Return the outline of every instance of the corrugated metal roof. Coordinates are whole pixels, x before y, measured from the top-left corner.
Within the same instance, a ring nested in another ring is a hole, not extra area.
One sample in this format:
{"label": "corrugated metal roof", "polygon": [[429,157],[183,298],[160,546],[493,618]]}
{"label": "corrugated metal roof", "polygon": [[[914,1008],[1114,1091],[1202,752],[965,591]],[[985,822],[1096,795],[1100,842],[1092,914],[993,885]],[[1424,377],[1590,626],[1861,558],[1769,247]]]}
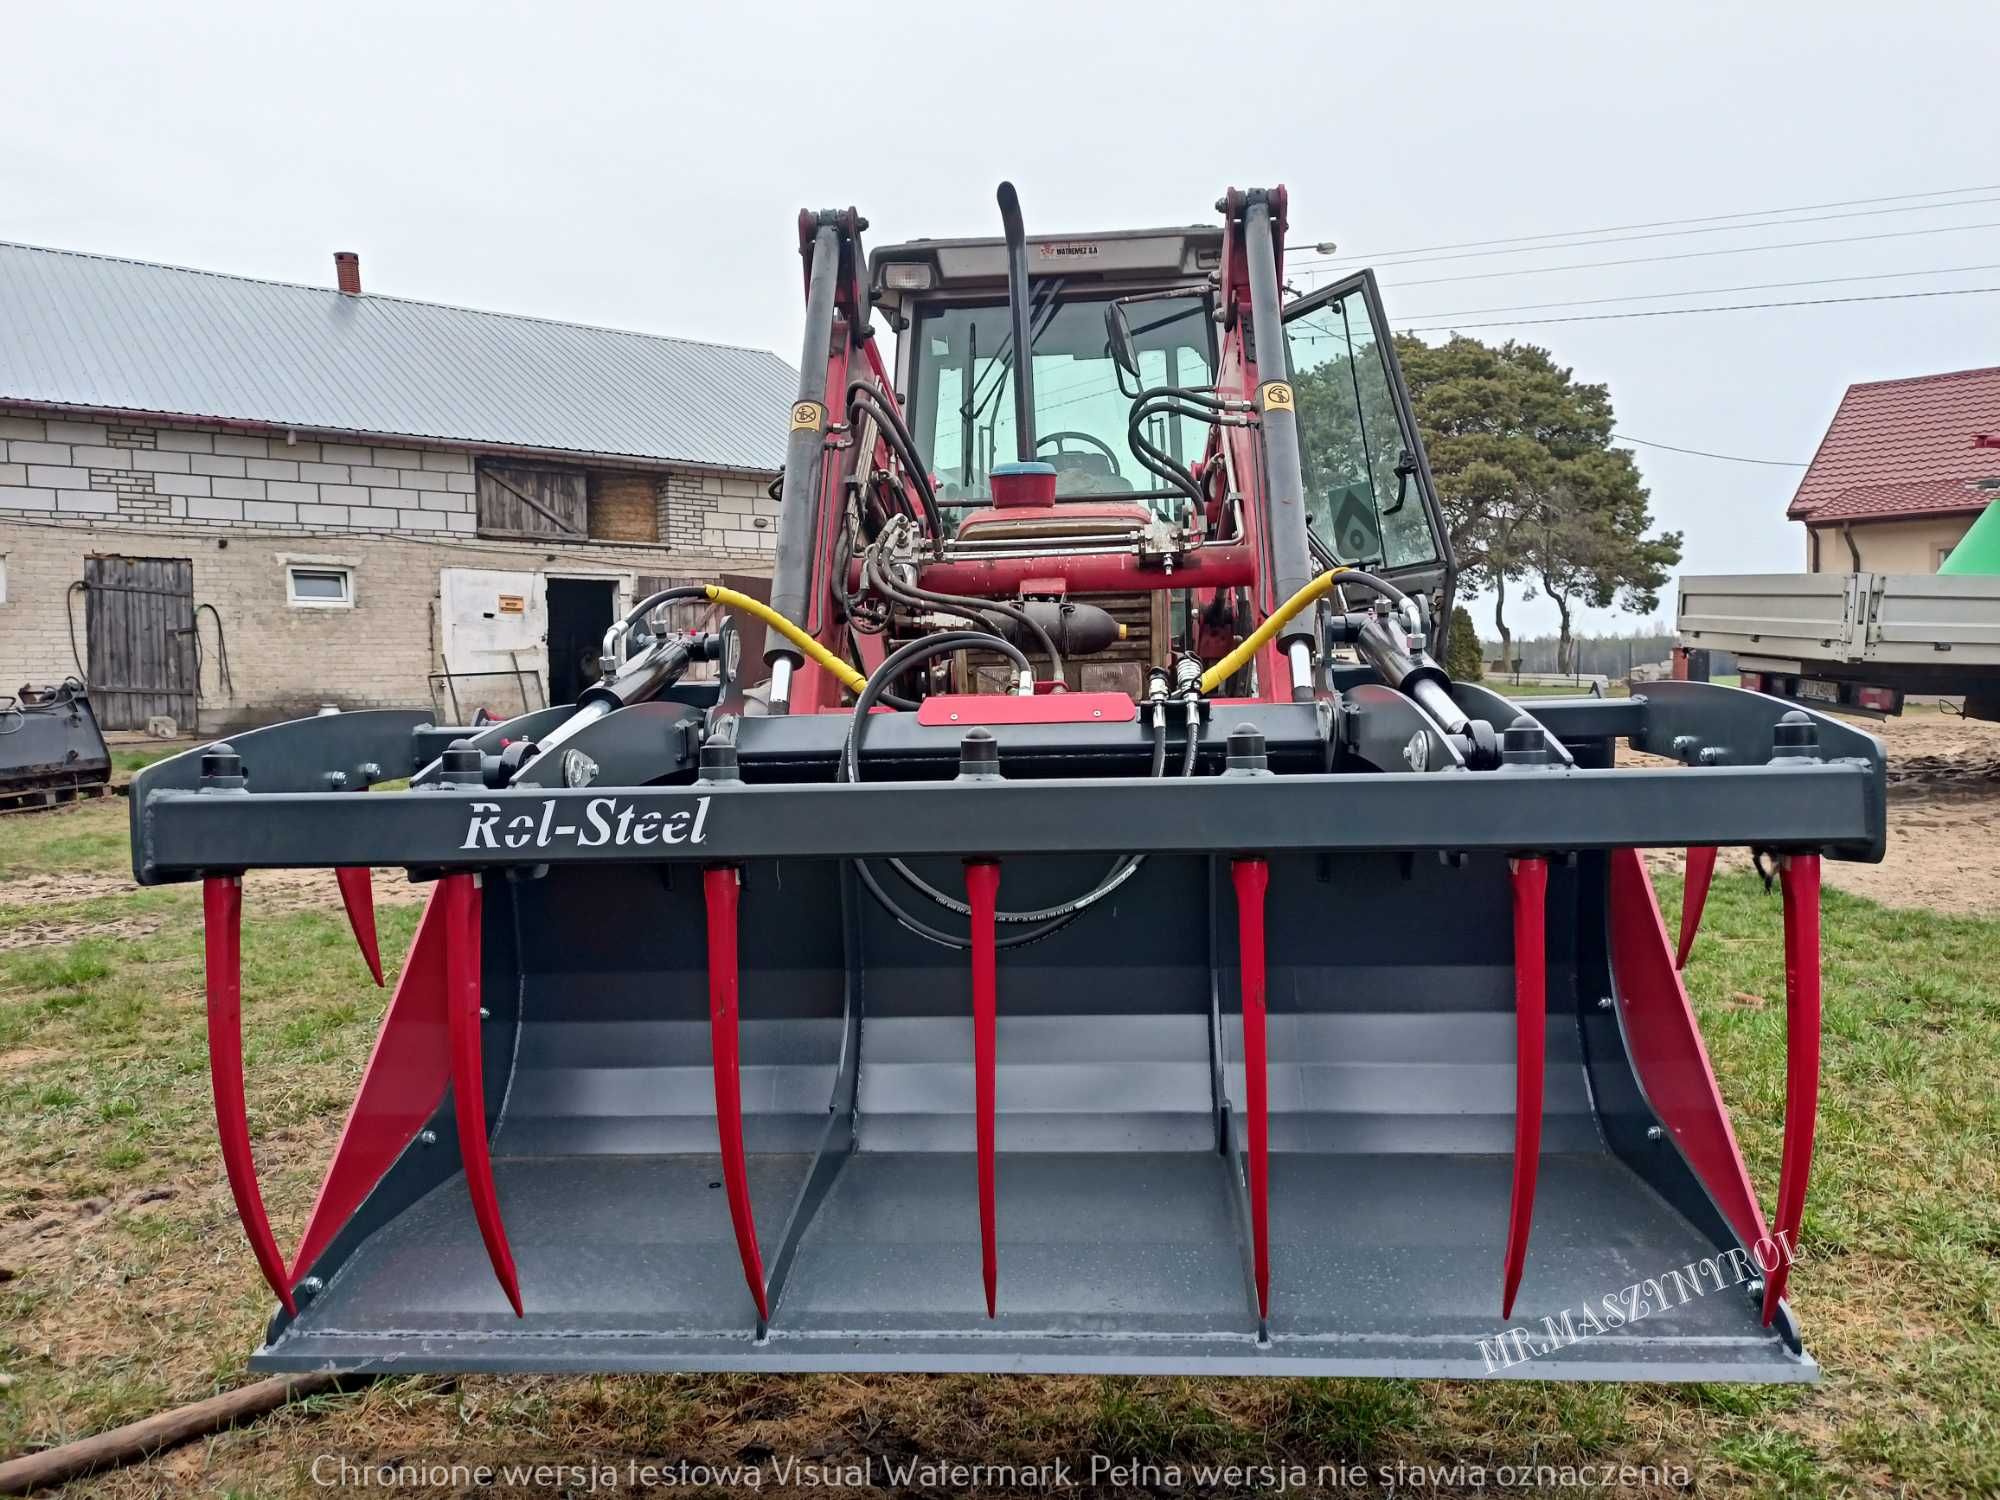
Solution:
{"label": "corrugated metal roof", "polygon": [[[1821,506],[1858,487],[1908,484],[1919,481],[1974,481],[2000,474],[2000,455],[1976,446],[1976,436],[2000,426],[2000,367],[1850,385],[1786,512],[1792,520],[1818,516]],[[1916,505],[1913,514],[1935,509],[1935,505]],[[1876,509],[1877,516],[1894,513]]]}
{"label": "corrugated metal roof", "polygon": [[797,373],[774,353],[373,295],[347,296],[339,291],[0,242],[0,399],[579,453],[620,455],[722,468],[773,470],[781,468]]}

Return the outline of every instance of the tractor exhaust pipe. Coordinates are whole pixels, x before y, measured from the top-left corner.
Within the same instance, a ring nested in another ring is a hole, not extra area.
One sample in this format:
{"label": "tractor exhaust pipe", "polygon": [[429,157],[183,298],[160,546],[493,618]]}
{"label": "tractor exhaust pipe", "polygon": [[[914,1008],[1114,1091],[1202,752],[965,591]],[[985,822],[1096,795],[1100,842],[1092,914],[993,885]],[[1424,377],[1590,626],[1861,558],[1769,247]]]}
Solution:
{"label": "tractor exhaust pipe", "polygon": [[1011,182],[1002,181],[997,190],[997,201],[1001,212],[1007,251],[1009,305],[1013,352],[1017,460],[1024,463],[1036,461],[1037,447],[1034,413],[1029,277],[1023,221],[1017,191]]}

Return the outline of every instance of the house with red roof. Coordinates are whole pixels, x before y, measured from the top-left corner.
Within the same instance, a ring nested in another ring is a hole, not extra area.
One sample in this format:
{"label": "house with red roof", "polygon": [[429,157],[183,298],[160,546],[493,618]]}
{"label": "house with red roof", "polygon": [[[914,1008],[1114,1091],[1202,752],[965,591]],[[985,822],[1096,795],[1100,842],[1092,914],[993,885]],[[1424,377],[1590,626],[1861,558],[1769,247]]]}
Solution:
{"label": "house with red roof", "polygon": [[1787,510],[1807,527],[1807,565],[1810,572],[1934,573],[1989,503],[2000,497],[2000,367],[1850,385]]}

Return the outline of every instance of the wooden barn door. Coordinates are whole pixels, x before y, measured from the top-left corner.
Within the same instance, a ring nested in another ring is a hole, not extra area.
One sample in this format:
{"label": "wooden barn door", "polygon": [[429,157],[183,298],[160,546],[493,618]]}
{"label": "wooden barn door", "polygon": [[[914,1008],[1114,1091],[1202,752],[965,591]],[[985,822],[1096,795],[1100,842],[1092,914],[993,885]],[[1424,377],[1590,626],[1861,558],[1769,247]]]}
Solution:
{"label": "wooden barn door", "polygon": [[169,715],[183,733],[194,733],[198,684],[191,559],[138,557],[87,556],[84,573],[90,695],[99,724],[106,729],[144,729],[150,716]]}

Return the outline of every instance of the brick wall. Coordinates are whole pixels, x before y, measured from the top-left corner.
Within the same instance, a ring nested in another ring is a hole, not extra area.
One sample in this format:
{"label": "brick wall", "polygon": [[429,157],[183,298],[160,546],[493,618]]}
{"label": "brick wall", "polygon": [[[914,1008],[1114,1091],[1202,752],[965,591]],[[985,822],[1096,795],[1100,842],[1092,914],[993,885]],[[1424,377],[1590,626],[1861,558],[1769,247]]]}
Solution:
{"label": "brick wall", "polygon": [[[223,686],[214,619],[204,610],[197,617],[202,657],[199,733],[213,733],[311,712],[327,701],[343,708],[430,706],[428,674],[442,665],[439,611],[439,570],[454,567],[613,577],[626,589],[643,576],[714,577],[726,560],[661,546],[493,541],[353,533],[312,535],[293,530],[205,527],[117,518],[10,521],[0,512],[0,565],[5,571],[5,598],[0,603],[0,685],[57,681],[78,671],[69,642],[70,585],[83,577],[83,559],[91,553],[192,558],[196,605],[214,605],[227,647],[232,685]],[[354,599],[352,608],[313,608],[289,603],[285,576],[288,562],[351,568]],[[88,664],[87,613],[80,595],[73,605],[77,652]]]}
{"label": "brick wall", "polygon": [[191,526],[470,534],[475,530],[472,458],[464,452],[313,442],[195,427],[117,425],[0,410],[0,514],[110,518]]}
{"label": "brick wall", "polygon": [[672,472],[658,483],[658,535],[663,542],[718,555],[769,559],[775,552],[779,505],[768,496],[768,479]]}
{"label": "brick wall", "polygon": [[[477,534],[475,455],[469,451],[297,440],[232,432],[215,427],[126,425],[49,417],[0,403],[0,523],[8,519],[89,519],[199,529],[471,536]],[[764,494],[768,479],[688,473],[592,471],[589,498],[592,534],[617,541],[664,544],[711,558],[763,559],[775,550],[776,506]]]}

